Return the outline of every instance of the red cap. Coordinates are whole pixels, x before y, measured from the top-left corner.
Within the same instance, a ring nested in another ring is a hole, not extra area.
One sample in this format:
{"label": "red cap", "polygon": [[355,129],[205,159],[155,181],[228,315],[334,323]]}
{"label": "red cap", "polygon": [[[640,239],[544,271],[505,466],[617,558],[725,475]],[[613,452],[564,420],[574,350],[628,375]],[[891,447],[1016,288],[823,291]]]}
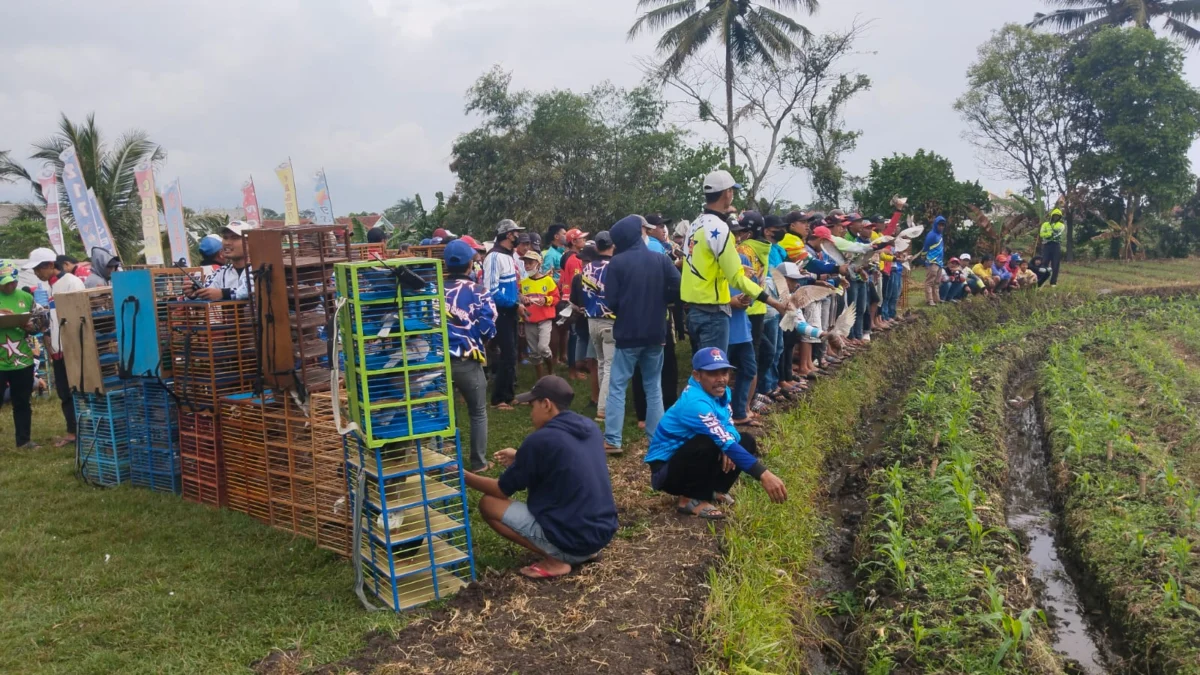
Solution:
{"label": "red cap", "polygon": [[578,228],[569,230],[566,234],[566,242],[572,242],[580,238],[585,237],[589,234],[580,230]]}
{"label": "red cap", "polygon": [[469,245],[473,249],[479,251],[483,251],[484,247],[477,242],[474,238],[469,235],[462,236],[459,240]]}
{"label": "red cap", "polygon": [[812,236],[826,240],[833,241],[833,237],[829,228],[824,226],[818,226],[812,231]]}
{"label": "red cap", "polygon": [[432,234],[433,237],[439,237],[443,239],[455,236],[453,233],[443,228],[436,228]]}

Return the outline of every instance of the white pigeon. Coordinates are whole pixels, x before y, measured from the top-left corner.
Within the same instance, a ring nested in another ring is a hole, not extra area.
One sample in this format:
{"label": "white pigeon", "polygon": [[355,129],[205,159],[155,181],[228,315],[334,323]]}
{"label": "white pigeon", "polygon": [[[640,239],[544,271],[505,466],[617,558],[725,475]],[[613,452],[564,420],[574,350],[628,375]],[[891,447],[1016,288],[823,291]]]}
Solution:
{"label": "white pigeon", "polygon": [[778,265],[771,272],[773,282],[780,293],[780,297],[789,308],[780,319],[780,327],[784,332],[793,331],[800,321],[799,314],[806,307],[833,294],[834,289],[826,285],[809,285],[801,286],[789,294],[784,293],[788,286],[786,277],[782,273]]}
{"label": "white pigeon", "polygon": [[840,340],[847,338],[854,325],[856,318],[856,311],[854,305],[848,304],[844,310],[835,321],[833,326],[827,333],[832,337]]}

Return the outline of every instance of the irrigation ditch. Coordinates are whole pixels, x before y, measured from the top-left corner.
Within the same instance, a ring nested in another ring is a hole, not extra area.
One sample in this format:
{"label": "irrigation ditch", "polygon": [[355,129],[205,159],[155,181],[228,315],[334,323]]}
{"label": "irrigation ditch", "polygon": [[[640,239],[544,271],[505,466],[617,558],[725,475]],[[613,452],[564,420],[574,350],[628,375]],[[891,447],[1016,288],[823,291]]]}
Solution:
{"label": "irrigation ditch", "polygon": [[[1196,291],[1193,286],[1115,294],[1090,302],[1039,308],[1025,325],[1006,316],[969,326],[982,331],[946,330],[937,337],[937,350],[902,350],[924,366],[909,370],[874,400],[878,413],[856,435],[852,446],[826,457],[821,482],[824,486],[823,525],[806,572],[809,616],[796,619],[805,656],[797,671],[821,674],[854,673],[978,672],[1104,674],[1177,672],[1127,651],[1122,620],[1110,621],[1109,606],[1082,563],[1064,522],[1063,466],[1054,464],[1036,376],[1049,346],[1112,316],[1114,309],[1131,321],[1144,310],[1134,298],[1148,296],[1169,299]],[[905,571],[895,566],[897,551],[910,556]],[[948,497],[957,488],[962,507]],[[909,498],[908,510],[896,504]]]}

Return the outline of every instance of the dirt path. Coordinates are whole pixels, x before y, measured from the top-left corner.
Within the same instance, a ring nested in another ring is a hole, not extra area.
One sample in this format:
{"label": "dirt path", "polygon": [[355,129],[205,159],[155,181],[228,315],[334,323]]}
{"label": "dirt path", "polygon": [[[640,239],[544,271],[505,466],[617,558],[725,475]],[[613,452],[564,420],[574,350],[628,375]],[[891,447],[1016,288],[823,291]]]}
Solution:
{"label": "dirt path", "polygon": [[[474,675],[488,673],[520,673],[692,674],[702,649],[694,631],[708,595],[707,575],[718,554],[717,541],[705,523],[675,515],[671,499],[649,493],[647,472],[641,460],[645,448],[633,447],[610,468],[622,529],[600,562],[582,567],[563,581],[539,582],[524,579],[513,570],[487,570],[479,580],[426,618],[419,618],[396,635],[371,635],[361,653],[312,671],[321,674],[349,673]],[[287,658],[274,658],[259,664],[259,673],[288,673]]]}

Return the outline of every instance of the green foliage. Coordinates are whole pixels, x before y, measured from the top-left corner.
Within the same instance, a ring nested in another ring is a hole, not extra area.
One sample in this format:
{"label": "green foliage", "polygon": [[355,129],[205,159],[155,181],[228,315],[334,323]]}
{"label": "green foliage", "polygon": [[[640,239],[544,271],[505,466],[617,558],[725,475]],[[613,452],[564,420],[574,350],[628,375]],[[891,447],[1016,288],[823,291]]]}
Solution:
{"label": "green foliage", "polygon": [[957,181],[951,162],[942,156],[921,149],[914,155],[894,155],[881,161],[872,160],[866,186],[854,192],[854,199],[861,211],[883,213],[891,211],[890,200],[895,194],[909,198],[908,207],[921,222],[930,223],[937,215],[945,216],[948,222],[944,235],[947,239],[947,248],[972,250],[976,232],[963,228],[960,224],[970,216],[970,207],[986,208],[990,203],[987,193],[978,182]]}
{"label": "green foliage", "polygon": [[1146,29],[1161,18],[1167,31],[1190,45],[1200,44],[1200,32],[1187,23],[1200,18],[1200,13],[1194,3],[1169,0],[1046,0],[1060,9],[1047,13],[1037,13],[1030,27],[1051,26],[1064,30],[1069,37],[1077,38],[1089,36],[1107,27],[1131,24]]}
{"label": "green foliage", "polygon": [[[34,248],[43,247],[51,247],[45,221],[41,220],[16,219],[0,227],[0,258],[9,258],[24,259]],[[86,257],[79,237],[64,232],[64,239],[68,254],[80,259]]]}
{"label": "green foliage", "polygon": [[468,93],[467,111],[481,114],[481,127],[460,136],[454,144],[451,168],[458,176],[457,188],[447,203],[445,226],[455,231],[491,239],[496,222],[508,217],[539,231],[554,222],[564,222],[592,232],[604,229],[627,214],[660,211],[673,218],[692,218],[698,215],[701,177],[719,164],[719,153],[710,147],[687,148],[684,132],[663,122],[664,102],[646,87],[627,91],[606,84],[583,94],[560,90],[538,93],[510,90],[511,75],[497,68],[483,75]]}
{"label": "green foliage", "polygon": [[1183,54],[1178,47],[1142,28],[1117,29],[1108,27],[1089,40],[1075,59],[1072,77],[1073,86],[1087,101],[1100,133],[1097,141],[1077,160],[1074,172],[1102,198],[1119,205],[1121,227],[1130,227],[1146,212],[1164,212],[1186,199],[1194,185],[1187,153],[1200,130],[1200,94],[1183,76]]}
{"label": "green foliage", "polygon": [[352,230],[352,239],[353,243],[366,243],[366,231],[363,224],[357,216],[351,216]]}

